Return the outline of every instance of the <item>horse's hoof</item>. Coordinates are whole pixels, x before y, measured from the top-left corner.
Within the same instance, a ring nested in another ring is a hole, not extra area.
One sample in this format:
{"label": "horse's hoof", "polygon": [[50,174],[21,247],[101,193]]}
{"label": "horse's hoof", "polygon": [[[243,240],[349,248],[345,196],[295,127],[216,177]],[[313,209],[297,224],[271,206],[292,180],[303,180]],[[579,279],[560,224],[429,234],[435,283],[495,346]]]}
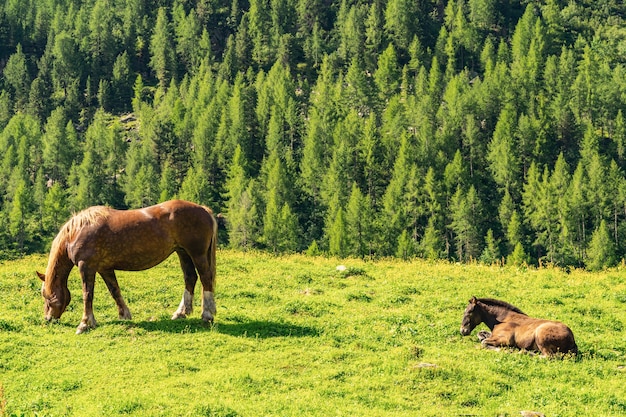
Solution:
{"label": "horse's hoof", "polygon": [[174,313],[171,318],[173,320],[183,319],[187,317],[185,313],[179,312],[178,311]]}
{"label": "horse's hoof", "polygon": [[209,324],[213,324],[214,320],[213,316],[210,314],[203,313],[202,316],[202,320],[207,323]]}
{"label": "horse's hoof", "polygon": [[92,327],[84,323],[82,323],[77,327],[76,334],[78,335],[90,330]]}
{"label": "horse's hoof", "polygon": [[481,331],[477,334],[478,339],[482,342],[483,341],[491,336],[491,333],[487,331]]}

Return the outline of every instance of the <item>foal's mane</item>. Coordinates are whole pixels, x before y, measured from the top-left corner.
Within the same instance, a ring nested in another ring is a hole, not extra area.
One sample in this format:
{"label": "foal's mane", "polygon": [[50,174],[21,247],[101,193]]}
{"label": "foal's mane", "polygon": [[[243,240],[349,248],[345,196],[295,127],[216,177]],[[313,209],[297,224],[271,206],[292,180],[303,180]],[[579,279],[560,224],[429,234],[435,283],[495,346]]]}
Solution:
{"label": "foal's mane", "polygon": [[484,304],[491,306],[501,307],[502,308],[513,311],[520,314],[526,315],[525,313],[518,308],[507,302],[495,299],[489,298],[480,298],[477,300]]}

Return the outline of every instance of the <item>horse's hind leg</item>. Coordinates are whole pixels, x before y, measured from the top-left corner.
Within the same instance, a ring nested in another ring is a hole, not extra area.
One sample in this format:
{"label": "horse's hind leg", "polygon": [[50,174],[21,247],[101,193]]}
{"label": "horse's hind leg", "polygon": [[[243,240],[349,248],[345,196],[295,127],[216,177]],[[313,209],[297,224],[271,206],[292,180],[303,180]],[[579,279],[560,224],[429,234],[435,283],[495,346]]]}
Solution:
{"label": "horse's hind leg", "polygon": [[185,252],[181,250],[176,252],[179,257],[180,264],[184,274],[185,284],[185,288],[181,302],[178,308],[173,314],[172,319],[184,318],[192,312],[193,306],[193,296],[198,276],[196,270],[194,263],[189,255]]}
{"label": "horse's hind leg", "polygon": [[115,301],[118,308],[118,314],[120,319],[125,320],[130,320],[132,317],[129,309],[122,297],[120,288],[119,287],[114,270],[108,271],[100,271],[100,274],[105,282],[109,291],[111,295]]}
{"label": "horse's hind leg", "polygon": [[207,322],[213,322],[214,316],[216,312],[216,306],[214,298],[214,292],[215,270],[210,264],[207,256],[204,254],[193,258],[195,266],[198,271],[203,287],[202,312],[202,319]]}

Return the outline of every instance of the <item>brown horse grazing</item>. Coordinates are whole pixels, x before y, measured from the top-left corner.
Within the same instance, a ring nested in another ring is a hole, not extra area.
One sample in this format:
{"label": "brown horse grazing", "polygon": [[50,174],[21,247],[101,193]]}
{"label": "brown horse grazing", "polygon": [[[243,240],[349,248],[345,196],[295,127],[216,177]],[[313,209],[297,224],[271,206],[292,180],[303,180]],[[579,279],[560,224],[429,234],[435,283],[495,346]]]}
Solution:
{"label": "brown horse grazing", "polygon": [[181,303],[171,319],[186,317],[192,310],[194,289],[199,275],[203,286],[202,319],[211,323],[216,311],[214,297],[216,247],[217,243],[217,222],[210,209],[193,203],[179,200],[173,200],[149,207],[133,210],[118,210],[101,206],[91,207],[78,213],[62,226],[52,245],[45,275],[37,272],[43,282],[42,292],[45,302],[44,311],[46,320],[59,319],[71,300],[67,284],[69,273],[76,265],[82,278],[84,310],[81,322],[77,329],[77,335],[96,325],[92,307],[96,271],[101,275],[117,305],[120,319],[131,319],[131,314],[122,297],[114,270],[138,271],[148,269],[162,262],[174,252],[178,255],[185,279],[185,288]]}
{"label": "brown horse grazing", "polygon": [[483,346],[490,348],[507,347],[515,347],[530,351],[539,351],[544,356],[551,356],[558,353],[570,353],[577,354],[578,350],[573,334],[570,328],[561,322],[531,318],[517,308],[505,302],[488,298],[479,298],[473,297],[465,310],[461,325],[460,331],[463,336],[469,335],[478,324],[485,323],[492,332],[480,331],[478,336]]}

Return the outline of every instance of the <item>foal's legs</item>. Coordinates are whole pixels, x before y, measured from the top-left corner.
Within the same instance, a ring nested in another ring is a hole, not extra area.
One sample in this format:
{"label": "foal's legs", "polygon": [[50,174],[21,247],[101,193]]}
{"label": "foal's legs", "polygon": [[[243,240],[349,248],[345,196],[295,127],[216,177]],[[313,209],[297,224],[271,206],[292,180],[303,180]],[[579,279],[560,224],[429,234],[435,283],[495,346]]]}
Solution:
{"label": "foal's legs", "polygon": [[132,317],[130,312],[122,297],[120,288],[119,287],[114,270],[110,270],[108,271],[101,271],[100,274],[105,282],[109,291],[111,295],[115,301],[118,309],[119,318],[125,320],[130,320]]}
{"label": "foal's legs", "polygon": [[478,333],[477,336],[480,342],[490,337],[491,337],[491,332],[490,332],[483,330]]}
{"label": "foal's legs", "polygon": [[185,288],[181,302],[178,308],[173,314],[172,319],[184,318],[193,311],[193,296],[198,276],[193,262],[190,256],[184,250],[178,250],[177,254],[179,258],[180,264],[184,274],[185,284]]}
{"label": "foal's legs", "polygon": [[485,332],[482,337],[488,336],[481,340],[481,344],[485,347],[491,349],[496,349],[500,347],[515,346],[515,341],[514,332],[504,323],[496,326],[491,333]]}
{"label": "foal's legs", "polygon": [[77,329],[76,334],[80,334],[91,328],[95,328],[97,324],[93,312],[93,302],[95,279],[95,271],[90,270],[82,260],[78,264],[78,268],[82,279],[83,289],[83,296],[84,310],[82,319]]}
{"label": "foal's legs", "polygon": [[485,342],[488,339],[492,337],[492,333],[484,330],[479,332],[477,336],[482,346],[488,349],[497,350],[501,349],[499,347],[493,346]]}

